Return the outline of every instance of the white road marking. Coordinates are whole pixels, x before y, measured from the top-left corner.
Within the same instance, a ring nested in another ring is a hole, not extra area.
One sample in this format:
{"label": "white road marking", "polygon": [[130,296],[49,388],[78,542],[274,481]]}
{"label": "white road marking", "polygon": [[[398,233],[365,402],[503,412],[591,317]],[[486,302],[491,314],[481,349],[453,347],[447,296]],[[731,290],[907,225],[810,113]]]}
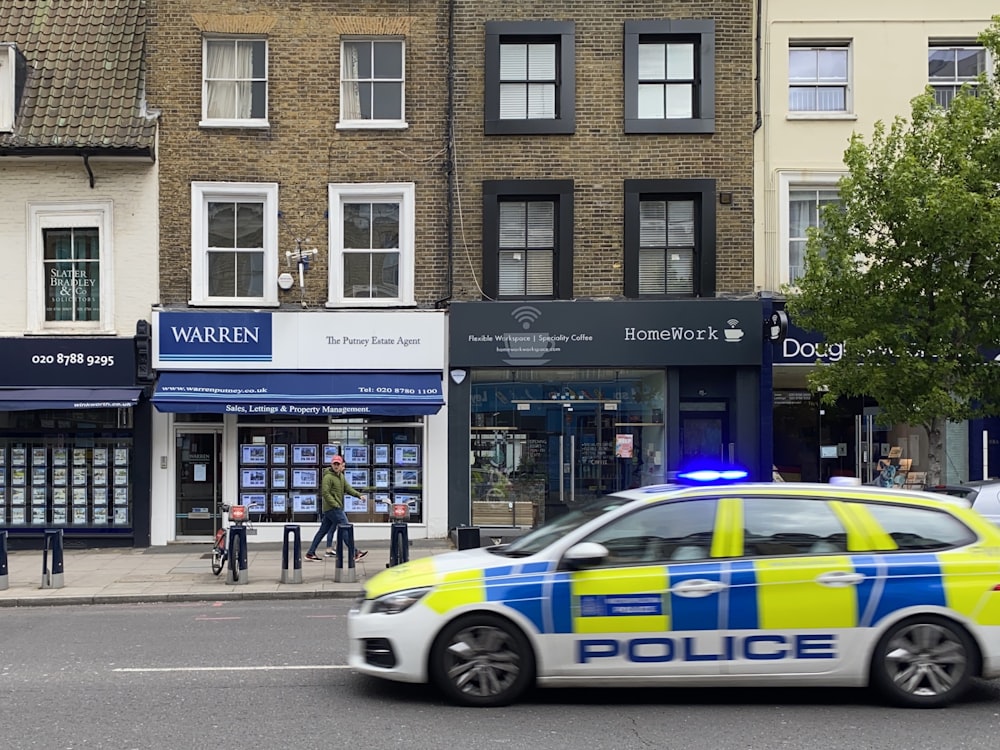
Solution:
{"label": "white road marking", "polygon": [[276,671],[299,670],[326,670],[349,669],[349,665],[290,665],[288,666],[253,666],[241,667],[237,666],[189,667],[131,668],[113,668],[113,672],[135,673],[140,672],[210,672],[233,671]]}

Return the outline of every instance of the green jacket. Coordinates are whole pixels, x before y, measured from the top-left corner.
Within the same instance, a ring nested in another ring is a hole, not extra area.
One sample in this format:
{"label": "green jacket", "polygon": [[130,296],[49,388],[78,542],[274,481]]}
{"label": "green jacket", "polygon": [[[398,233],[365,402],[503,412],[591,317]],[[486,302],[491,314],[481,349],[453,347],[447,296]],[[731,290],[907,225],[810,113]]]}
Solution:
{"label": "green jacket", "polygon": [[354,489],[347,481],[342,472],[339,476],[328,467],[324,472],[321,485],[322,505],[322,513],[336,508],[343,509],[345,493],[359,498],[362,494]]}

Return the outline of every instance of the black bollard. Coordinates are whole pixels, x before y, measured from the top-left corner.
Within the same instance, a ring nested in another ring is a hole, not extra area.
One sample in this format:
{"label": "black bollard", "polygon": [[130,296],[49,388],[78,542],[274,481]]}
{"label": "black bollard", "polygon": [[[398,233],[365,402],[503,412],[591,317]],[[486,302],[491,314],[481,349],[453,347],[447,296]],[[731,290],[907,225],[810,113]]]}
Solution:
{"label": "black bollard", "polygon": [[409,554],[408,525],[405,521],[393,521],[391,528],[390,549],[389,562],[386,567],[395,566],[409,561]]}
{"label": "black bollard", "polygon": [[248,568],[246,527],[239,524],[229,526],[229,557],[226,584],[243,585],[249,583]]}
{"label": "black bollard", "polygon": [[[63,529],[45,529],[44,534],[42,581],[40,588],[63,588],[64,581]],[[48,554],[50,549],[52,554],[51,572],[49,568]]]}
{"label": "black bollard", "polygon": [[[303,583],[300,525],[284,525],[284,534],[282,552],[282,567],[280,583]],[[290,538],[292,542],[291,557],[289,547]]]}
{"label": "black bollard", "polygon": [[7,590],[9,587],[9,574],[7,548],[7,541],[8,533],[5,529],[0,532],[0,590]]}
{"label": "black bollard", "polygon": [[[356,582],[355,547],[353,529],[353,524],[342,524],[338,527],[336,553],[336,564],[334,582]],[[347,572],[344,571],[344,556],[345,546],[347,554]]]}

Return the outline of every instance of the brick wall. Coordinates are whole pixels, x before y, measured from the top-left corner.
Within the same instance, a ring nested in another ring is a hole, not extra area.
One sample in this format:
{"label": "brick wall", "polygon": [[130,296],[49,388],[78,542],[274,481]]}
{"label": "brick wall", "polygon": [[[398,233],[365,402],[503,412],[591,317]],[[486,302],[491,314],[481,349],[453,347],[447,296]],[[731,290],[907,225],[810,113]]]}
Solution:
{"label": "brick wall", "polygon": [[[507,179],[574,179],[574,295],[579,298],[622,295],[623,223],[623,180],[631,179],[715,178],[718,191],[734,193],[732,205],[717,205],[717,293],[751,292],[753,288],[752,237],[753,5],[749,0],[599,2],[591,0],[554,0],[542,3],[513,0],[457,0],[456,31],[456,155],[464,234],[457,243],[454,288],[455,298],[478,299],[477,281],[481,279],[481,181]],[[716,127],[713,135],[625,135],[623,124],[623,22],[649,19],[714,19],[716,44]],[[484,26],[487,21],[574,20],[576,53],[576,126],[574,135],[483,136],[483,89]]]}
{"label": "brick wall", "polygon": [[[416,186],[416,300],[424,308],[450,294],[457,299],[479,299],[481,278],[481,182],[486,179],[571,179],[575,180],[574,289],[577,297],[617,296],[622,294],[623,180],[632,179],[713,178],[719,190],[733,193],[733,205],[717,207],[717,286],[719,293],[752,291],[753,3],[749,0],[600,2],[593,0],[530,2],[515,0],[455,0],[455,242],[449,253],[446,131],[448,8],[447,0],[348,2],[333,0],[230,1],[226,0],[160,0],[150,4],[148,102],[162,111],[158,156],[160,167],[160,298],[165,305],[185,304],[190,297],[190,183],[197,180],[278,182],[280,194],[280,252],[295,248],[294,239],[304,237],[321,251],[308,275],[305,302],[319,308],[327,299],[327,184],[331,182],[414,182]],[[622,73],[623,22],[634,19],[714,19],[716,24],[716,130],[712,135],[624,135]],[[488,136],[483,135],[484,31],[486,21],[573,20],[576,24],[576,132],[571,136]],[[202,31],[267,33],[269,44],[269,129],[200,129]],[[406,36],[406,130],[337,130],[340,34],[392,33]],[[281,303],[299,307],[299,289],[281,293]]]}
{"label": "brick wall", "polygon": [[[186,304],[190,297],[191,181],[276,182],[279,186],[279,249],[284,271],[284,252],[295,248],[295,238],[309,238],[307,246],[321,249],[307,276],[304,300],[309,307],[321,307],[327,298],[327,185],[332,182],[414,182],[416,186],[417,306],[430,306],[444,295],[447,279],[445,133],[446,81],[443,72],[447,18],[444,0],[353,2],[318,0],[235,2],[224,0],[158,0],[150,5],[148,102],[162,111],[158,156],[161,176],[160,243],[161,301],[168,305]],[[339,113],[340,34],[398,34],[406,37],[406,130],[336,130]],[[203,33],[266,33],[269,47],[268,129],[200,128]],[[281,303],[300,308],[298,287],[280,294]]]}

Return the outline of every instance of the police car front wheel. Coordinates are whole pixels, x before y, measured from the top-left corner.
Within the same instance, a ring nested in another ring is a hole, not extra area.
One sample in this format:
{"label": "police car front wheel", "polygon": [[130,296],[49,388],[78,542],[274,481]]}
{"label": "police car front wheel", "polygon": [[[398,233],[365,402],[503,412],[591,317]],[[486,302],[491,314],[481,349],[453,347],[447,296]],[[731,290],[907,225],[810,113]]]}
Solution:
{"label": "police car front wheel", "polygon": [[874,651],[872,667],[872,684],[891,702],[900,705],[916,707],[941,707],[953,702],[967,689],[976,668],[977,652],[975,645],[963,628],[943,617],[927,615],[901,621],[884,634]]}
{"label": "police car front wheel", "polygon": [[435,685],[451,700],[464,705],[485,707],[506,705],[514,701],[535,681],[535,658],[529,641],[518,627],[504,618],[486,613],[463,616],[446,626],[436,639],[430,653],[430,674]]}

